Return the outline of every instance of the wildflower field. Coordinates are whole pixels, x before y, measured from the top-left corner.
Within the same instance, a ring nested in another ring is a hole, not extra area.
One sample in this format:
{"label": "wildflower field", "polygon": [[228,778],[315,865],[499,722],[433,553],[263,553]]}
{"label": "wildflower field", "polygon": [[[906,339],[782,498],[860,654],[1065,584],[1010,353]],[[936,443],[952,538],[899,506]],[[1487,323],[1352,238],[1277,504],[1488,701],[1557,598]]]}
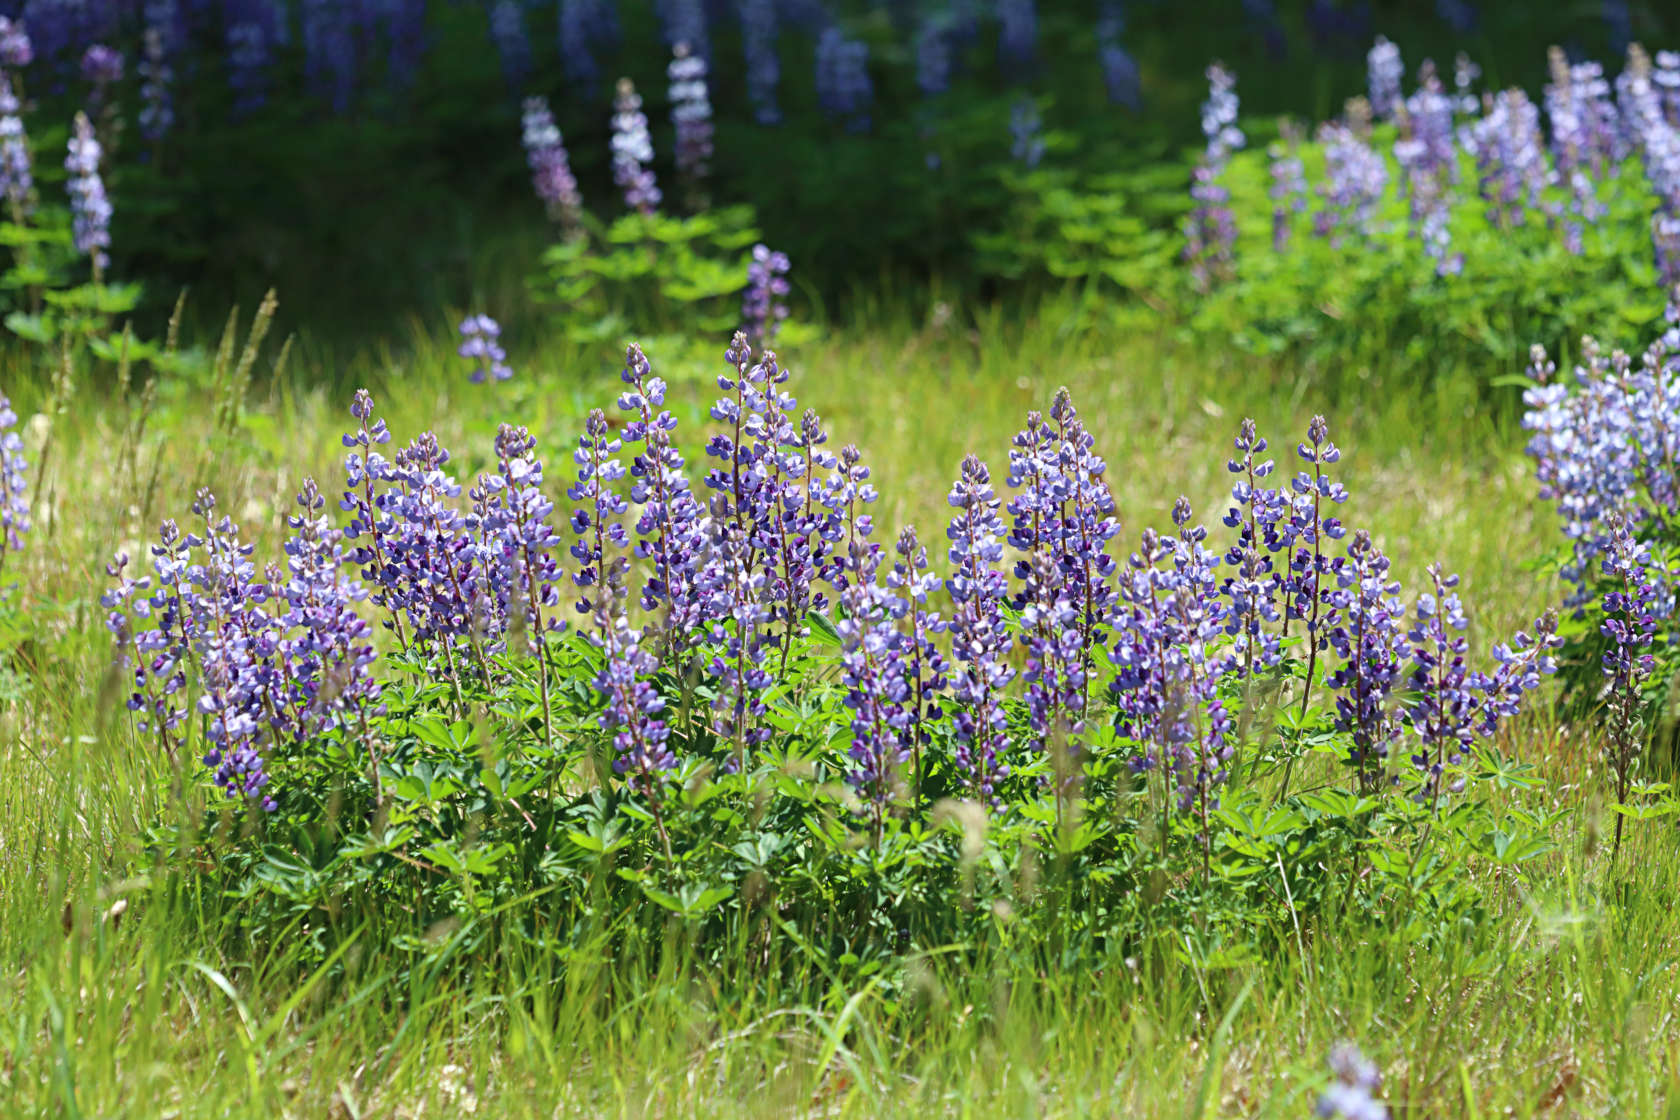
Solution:
{"label": "wildflower field", "polygon": [[1221,3],[1206,27],[1159,3],[503,0],[496,3],[26,0],[0,18],[0,1116],[761,1116],[1680,1117],[1680,708],[1680,52],[1680,25],[1659,8],[1610,3],[1537,25],[1525,5]]}

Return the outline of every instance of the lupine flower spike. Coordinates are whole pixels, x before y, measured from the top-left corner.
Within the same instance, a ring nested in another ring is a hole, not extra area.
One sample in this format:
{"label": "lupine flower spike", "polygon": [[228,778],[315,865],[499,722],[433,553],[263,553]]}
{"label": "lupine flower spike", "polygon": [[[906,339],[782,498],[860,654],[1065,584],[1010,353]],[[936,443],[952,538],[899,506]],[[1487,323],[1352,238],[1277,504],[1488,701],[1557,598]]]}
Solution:
{"label": "lupine flower spike", "polygon": [[102,149],[87,114],[78,111],[69,141],[65,168],[69,175],[68,188],[71,198],[73,221],[73,242],[77,252],[88,256],[92,265],[94,283],[101,282],[108,260],[106,251],[110,245],[109,228],[113,209],[107,198],[100,170]]}
{"label": "lupine flower spike", "polygon": [[457,355],[473,362],[474,368],[468,379],[476,385],[488,381],[502,382],[511,379],[513,372],[505,363],[506,353],[499,344],[500,328],[495,320],[486,315],[469,315],[460,323],[459,333],[462,338]]}

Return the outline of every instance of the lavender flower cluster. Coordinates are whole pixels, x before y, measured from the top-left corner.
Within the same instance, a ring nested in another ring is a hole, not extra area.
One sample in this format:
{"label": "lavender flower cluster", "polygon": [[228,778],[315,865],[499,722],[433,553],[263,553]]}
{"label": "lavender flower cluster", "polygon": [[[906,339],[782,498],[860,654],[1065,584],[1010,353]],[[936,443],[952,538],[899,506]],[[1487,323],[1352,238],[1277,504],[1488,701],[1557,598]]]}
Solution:
{"label": "lavender flower cluster", "polygon": [[[1465,267],[1464,255],[1453,250],[1454,216],[1472,194],[1461,180],[1466,160],[1474,167],[1474,196],[1496,230],[1535,225],[1555,235],[1570,254],[1583,253],[1589,231],[1610,211],[1604,200],[1626,163],[1635,159],[1658,204],[1650,219],[1653,254],[1664,286],[1680,283],[1680,65],[1680,52],[1658,52],[1654,58],[1634,44],[1623,72],[1611,83],[1598,62],[1569,62],[1560,49],[1552,49],[1543,101],[1537,106],[1522,89],[1476,92],[1480,69],[1462,53],[1455,61],[1450,92],[1432,60],[1422,62],[1414,90],[1405,91],[1405,65],[1398,45],[1380,35],[1368,55],[1368,97],[1350,101],[1342,119],[1321,124],[1317,134],[1325,162],[1324,178],[1311,192],[1320,202],[1310,216],[1313,232],[1338,246],[1376,234],[1375,217],[1391,186],[1406,203],[1409,230],[1440,277],[1457,276]],[[1231,77],[1218,66],[1209,70],[1210,94],[1202,113],[1208,147],[1194,174],[1185,250],[1193,281],[1202,289],[1231,275],[1237,229],[1220,176],[1238,130]],[[1289,247],[1302,186],[1285,145],[1273,153],[1273,249],[1282,252]],[[1372,119],[1392,123],[1398,135],[1393,145],[1397,177],[1372,144]]]}
{"label": "lavender flower cluster", "polygon": [[[1064,389],[1013,438],[1001,479],[978,455],[964,458],[950,492],[944,567],[935,566],[914,528],[880,534],[870,469],[856,445],[833,452],[821,417],[797,406],[786,365],[738,331],[724,357],[702,476],[692,483],[663,383],[638,345],[627,347],[617,421],[594,409],[573,451],[561,518],[535,438],[525,428],[502,426],[492,462],[469,487],[430,431],[388,456],[391,435],[365,390],[353,399],[337,525],[313,481],[304,484],[280,566],[257,570],[248,541],[205,491],[195,501],[196,533],[166,522],[153,552],[153,576],[133,578],[119,555],[106,601],[139,726],[172,753],[194,738],[184,700],[199,696],[205,763],[229,794],[272,808],[277,775],[326,735],[371,756],[381,694],[372,622],[464,698],[537,677],[546,736],[557,641],[587,642],[598,654],[591,679],[620,776],[657,808],[670,775],[713,744],[714,760],[736,770],[758,766],[778,727],[780,703],[832,670],[848,716],[842,767],[877,835],[893,809],[935,769],[965,797],[1003,809],[1035,772],[1063,797],[1111,722],[1141,785],[1206,830],[1247,735],[1235,715],[1251,678],[1287,665],[1304,716],[1316,687],[1333,698],[1332,724],[1358,787],[1437,804],[1463,781],[1470,745],[1494,734],[1551,667],[1554,620],[1493,649],[1491,670],[1472,667],[1455,578],[1434,567],[1429,588],[1408,607],[1369,533],[1349,533],[1337,513],[1348,493],[1332,476],[1342,454],[1319,417],[1293,452],[1299,469],[1284,479],[1251,421],[1236,436],[1227,542],[1217,544],[1181,498],[1166,529],[1144,528],[1129,556],[1115,550],[1122,527],[1096,438]],[[480,369],[500,361],[484,319],[465,324]],[[810,640],[813,616],[831,612],[838,653]]]}
{"label": "lavender flower cluster", "polygon": [[[1565,605],[1579,609],[1594,599],[1597,574],[1611,553],[1618,526],[1625,523],[1637,534],[1661,533],[1680,509],[1680,357],[1680,296],[1679,292],[1667,311],[1668,327],[1636,358],[1618,349],[1608,352],[1591,336],[1582,340],[1580,361],[1569,378],[1562,378],[1542,348],[1534,347],[1527,373],[1533,384],[1524,393],[1524,426],[1531,434],[1526,450],[1534,462],[1540,497],[1554,506],[1571,551],[1561,573],[1571,588]],[[1664,591],[1666,604],[1672,609],[1672,589]]]}

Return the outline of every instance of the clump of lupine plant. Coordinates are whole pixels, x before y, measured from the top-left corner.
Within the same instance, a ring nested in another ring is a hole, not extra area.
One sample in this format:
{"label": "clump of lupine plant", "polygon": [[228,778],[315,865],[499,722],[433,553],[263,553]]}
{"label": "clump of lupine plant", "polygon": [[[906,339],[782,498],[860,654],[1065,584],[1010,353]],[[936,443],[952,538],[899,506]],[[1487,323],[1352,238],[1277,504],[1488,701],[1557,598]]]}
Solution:
{"label": "clump of lupine plant", "polygon": [[[1091,820],[1094,799],[1112,803],[1098,834],[1150,828],[1150,860],[1194,860],[1210,885],[1226,821],[1220,802],[1276,749],[1329,742],[1354,772],[1350,784],[1385,803],[1392,789],[1444,802],[1460,773],[1451,758],[1497,730],[1544,674],[1555,639],[1548,622],[1495,648],[1488,669],[1472,660],[1447,576],[1408,609],[1372,539],[1359,533],[1333,557],[1339,489],[1323,476],[1336,457],[1321,420],[1296,452],[1309,466],[1282,488],[1255,424],[1238,431],[1227,533],[1198,522],[1187,500],[1174,503],[1169,528],[1145,530],[1125,565],[1110,555],[1120,525],[1097,438],[1064,389],[1011,442],[1006,494],[979,456],[966,456],[951,492],[947,550],[935,560],[913,530],[886,531],[862,448],[827,449],[830,435],[814,412],[798,413],[786,364],[737,333],[725,356],[702,479],[681,452],[665,386],[640,346],[627,346],[616,422],[592,410],[573,452],[566,528],[553,523],[552,481],[528,429],[504,424],[471,488],[433,432],[421,432],[397,452],[367,393],[355,394],[338,512],[306,481],[283,533],[283,564],[266,565],[208,492],[198,496],[192,530],[163,525],[146,575],[118,556],[105,602],[138,735],[174,758],[200,757],[235,809],[314,819],[322,797],[341,798],[369,823],[464,776],[476,797],[506,798],[525,827],[574,818],[578,779],[604,786],[596,809],[636,823],[656,889],[672,887],[697,822],[764,814],[816,838],[848,834],[847,848],[880,849],[938,831],[937,798],[967,799],[964,811],[1015,831]],[[1334,712],[1304,707],[1285,727],[1256,727],[1250,685],[1271,672],[1333,692]],[[1404,740],[1443,775],[1405,783],[1393,757]],[[1245,738],[1256,757],[1236,767]]]}
{"label": "clump of lupine plant", "polygon": [[672,119],[676,138],[676,164],[679,178],[686,192],[690,210],[705,210],[707,203],[704,182],[708,174],[713,148],[712,110],[707,89],[707,69],[704,57],[692,51],[688,43],[680,41],[674,48],[674,57],[667,70]]}
{"label": "clump of lupine plant", "polygon": [[566,238],[573,239],[581,234],[582,198],[572,171],[561,133],[555,122],[546,98],[532,97],[524,101],[522,121],[522,140],[535,194],[544,205],[551,220],[557,222]]}
{"label": "clump of lupine plant", "polygon": [[1316,1115],[1327,1120],[1389,1120],[1388,1108],[1377,1099],[1381,1086],[1381,1073],[1375,1064],[1366,1058],[1356,1046],[1350,1043],[1340,1043],[1332,1049],[1327,1061],[1335,1081],[1320,1094],[1315,1110]]}
{"label": "clump of lupine plant", "polygon": [[76,251],[89,257],[95,284],[99,283],[108,262],[107,251],[110,245],[109,227],[112,216],[112,207],[106,195],[100,169],[102,149],[87,114],[78,112],[68,144],[68,154],[65,162],[73,216],[73,241]]}
{"label": "clump of lupine plant", "polygon": [[789,313],[786,300],[789,289],[787,276],[791,266],[787,256],[760,243],[754,246],[748,268],[748,279],[742,300],[742,329],[750,345],[760,348],[770,345]]}
{"label": "clump of lupine plant", "polygon": [[621,78],[618,83],[612,122],[611,152],[615,182],[623,193],[626,205],[632,210],[650,216],[657,210],[662,198],[652,167],[653,149],[646,116],[642,111],[642,101],[629,78]]}
{"label": "clump of lupine plant", "polygon": [[506,354],[499,343],[500,327],[496,320],[484,314],[467,316],[461,323],[458,330],[462,340],[458,348],[458,355],[475,363],[468,379],[476,385],[488,381],[502,382],[512,378],[513,371],[506,363]]}
{"label": "clump of lupine plant", "polygon": [[21,437],[17,431],[18,417],[8,398],[0,392],[0,573],[4,568],[6,558],[23,547],[23,536],[30,528],[30,506],[28,498],[28,462],[24,456]]}
{"label": "clump of lupine plant", "polygon": [[1673,324],[1680,323],[1680,305],[1671,304],[1668,313],[1670,327],[1637,363],[1623,351],[1606,352],[1595,339],[1584,339],[1572,381],[1554,380],[1555,368],[1539,346],[1531,354],[1524,426],[1533,433],[1526,450],[1534,460],[1541,498],[1553,504],[1571,549],[1560,574],[1572,586],[1564,604],[1580,609],[1597,597],[1595,578],[1610,549],[1616,523],[1624,518],[1638,531],[1664,539],[1680,505],[1680,370],[1672,359],[1680,348]]}
{"label": "clump of lupine plant", "polygon": [[1238,102],[1234,76],[1217,62],[1208,68],[1209,96],[1202,106],[1202,129],[1206,142],[1204,153],[1194,171],[1191,193],[1194,205],[1186,222],[1186,256],[1194,282],[1204,291],[1229,274],[1236,235],[1235,218],[1229,206],[1230,193],[1220,180],[1232,153],[1244,145],[1244,137],[1237,125]]}

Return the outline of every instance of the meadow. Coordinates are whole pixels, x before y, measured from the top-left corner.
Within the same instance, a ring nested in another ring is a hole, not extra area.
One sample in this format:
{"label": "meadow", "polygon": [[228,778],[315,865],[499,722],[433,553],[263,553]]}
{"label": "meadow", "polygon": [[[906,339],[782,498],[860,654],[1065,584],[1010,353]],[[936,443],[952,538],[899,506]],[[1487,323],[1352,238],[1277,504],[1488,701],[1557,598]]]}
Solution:
{"label": "meadow", "polygon": [[[1185,45],[1158,11],[1091,21],[1048,10],[1038,45],[1000,4],[997,67],[1074,42],[1102,59],[1085,74],[993,81],[952,13],[861,12],[811,27],[816,87],[765,85],[749,5],[713,44],[759,61],[709,87],[743,116],[786,107],[794,146],[839,143],[834,191],[898,183],[907,144],[926,184],[866,259],[871,199],[784,260],[760,241],[801,226],[787,188],[712,170],[706,53],[669,43],[674,160],[659,161],[635,87],[613,84],[612,144],[555,122],[589,104],[566,53],[566,96],[521,98],[501,137],[526,198],[521,239],[478,243],[454,301],[392,284],[404,314],[346,330],[322,290],[303,293],[323,327],[293,317],[286,292],[230,309],[216,270],[176,303],[157,231],[185,221],[155,160],[214,175],[219,81],[242,99],[249,73],[183,72],[181,128],[156,130],[163,19],[151,7],[108,20],[145,33],[148,159],[127,165],[105,56],[81,55],[86,88],[0,101],[8,331],[0,366],[0,1114],[23,1116],[1680,1116],[1680,984],[1672,624],[1680,556],[1680,56],[1631,50],[1621,78],[1555,53],[1540,104],[1425,65],[1412,86],[1386,38],[1359,56],[1366,89],[1315,132],[1240,116],[1231,71],[1197,63],[1203,145],[1128,162],[1078,136],[1080,97],[1135,94],[1113,52],[1125,40],[1166,107],[1188,100],[1155,66]],[[334,74],[343,56],[307,12],[297,69],[253,67],[272,86]],[[47,81],[10,35],[75,36],[24,11],[0,28],[0,67]],[[489,9],[502,81],[533,82],[505,3]],[[1251,26],[1337,38],[1328,15],[1243,5]],[[623,19],[631,44],[704,16],[679,5]],[[962,222],[916,242],[919,208],[968,190]],[[906,89],[951,112],[898,132]],[[931,83],[928,44],[950,49],[957,91]],[[125,252],[125,199],[154,220]],[[778,144],[733,127],[719,114],[718,144]]]}

